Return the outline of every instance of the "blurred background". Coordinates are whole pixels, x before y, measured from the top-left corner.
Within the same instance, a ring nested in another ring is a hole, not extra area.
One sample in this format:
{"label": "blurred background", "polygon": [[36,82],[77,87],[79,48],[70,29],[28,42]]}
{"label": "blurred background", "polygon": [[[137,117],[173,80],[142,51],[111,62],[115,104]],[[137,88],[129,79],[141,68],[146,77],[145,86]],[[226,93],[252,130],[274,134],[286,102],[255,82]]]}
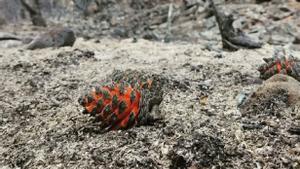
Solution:
{"label": "blurred background", "polygon": [[[0,0],[0,30],[17,34],[23,33],[44,29],[39,27],[50,27],[58,25],[66,26],[71,28],[75,31],[77,36],[87,39],[98,39],[104,36],[119,38],[142,38],[150,40],[167,41],[181,41],[194,42],[204,44],[204,48],[211,48],[218,43],[221,38],[218,27],[209,4],[208,0]],[[300,28],[300,0],[216,0],[215,3],[221,10],[233,15],[235,20],[233,24],[235,28],[240,28],[251,36],[273,45],[288,45],[294,49],[299,50],[295,44],[300,44],[299,26]]]}

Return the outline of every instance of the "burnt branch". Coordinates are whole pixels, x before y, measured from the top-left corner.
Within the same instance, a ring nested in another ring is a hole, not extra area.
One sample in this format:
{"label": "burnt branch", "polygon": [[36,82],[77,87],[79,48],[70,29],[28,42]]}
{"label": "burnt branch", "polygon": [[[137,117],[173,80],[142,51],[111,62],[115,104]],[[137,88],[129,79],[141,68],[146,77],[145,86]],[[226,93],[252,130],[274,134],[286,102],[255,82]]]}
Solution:
{"label": "burnt branch", "polygon": [[11,40],[16,40],[21,41],[21,39],[20,38],[12,37],[0,37],[0,41]]}
{"label": "burnt branch", "polygon": [[38,26],[45,26],[43,27],[47,26],[46,22],[42,16],[40,8],[40,5],[39,0],[35,0],[33,1],[35,8],[30,6],[25,0],[20,0],[20,1],[22,5],[28,12],[30,16],[31,20],[33,24],[33,25]]}
{"label": "burnt branch", "polygon": [[215,4],[214,4],[213,0],[210,0],[210,3],[217,21],[221,35],[222,38],[223,48],[226,49],[233,51],[237,50],[241,48],[251,48],[249,49],[255,48],[259,48],[263,45],[262,44],[261,42],[257,42],[244,33],[242,30],[234,28],[232,24],[233,24],[234,20],[232,15],[227,15],[216,8]]}

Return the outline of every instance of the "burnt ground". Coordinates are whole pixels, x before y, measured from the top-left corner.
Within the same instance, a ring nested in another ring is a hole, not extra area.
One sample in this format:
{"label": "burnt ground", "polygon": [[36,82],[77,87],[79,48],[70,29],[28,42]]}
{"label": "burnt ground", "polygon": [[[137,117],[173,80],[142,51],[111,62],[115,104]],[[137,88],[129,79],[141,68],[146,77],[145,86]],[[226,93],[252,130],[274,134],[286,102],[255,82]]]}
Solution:
{"label": "burnt ground", "polygon": [[[241,50],[230,53],[222,50],[220,32],[206,0],[187,0],[185,6],[182,0],[173,1],[173,12],[171,26],[167,24],[170,1],[121,1],[108,0],[102,1],[97,13],[84,17],[67,4],[58,9],[44,6],[43,15],[47,20],[48,28],[34,27],[20,19],[13,22],[0,23],[0,33],[9,33],[22,37],[29,37],[58,26],[67,26],[74,30],[78,38],[74,47],[52,48],[30,51],[24,49],[24,45],[17,41],[0,41],[0,168],[133,168],[258,168],[299,168],[300,158],[300,138],[299,107],[288,104],[289,84],[280,87],[287,90],[274,90],[270,94],[261,88],[263,81],[259,79],[257,68],[263,63],[262,58],[272,56],[275,48],[282,46],[293,53],[295,57],[299,57],[299,29],[300,3],[296,0],[256,1],[252,0],[220,1],[217,6],[235,17],[234,27],[242,29],[251,36],[264,42],[263,48],[252,50]],[[165,88],[162,102],[158,112],[164,118],[152,125],[136,127],[122,131],[102,132],[93,118],[81,113],[82,108],[78,102],[79,96],[92,86],[102,84],[114,69],[123,70],[130,69],[159,74],[175,83],[171,88]],[[263,98],[252,95],[258,88]],[[15,13],[8,15],[13,18],[17,9],[8,11]],[[295,98],[300,98],[299,93],[295,92]],[[300,91],[296,87],[289,91]],[[293,82],[295,86],[299,87],[298,82]],[[250,101],[242,102],[250,97]]]}
{"label": "burnt ground", "polygon": [[[0,99],[0,164],[1,168],[189,168],[299,168],[299,136],[294,132],[289,132],[291,128],[299,125],[299,109],[287,106],[274,108],[280,110],[275,113],[257,112],[250,114],[245,114],[239,110],[237,98],[253,91],[260,86],[261,82],[257,68],[263,62],[261,58],[273,55],[273,46],[265,45],[262,49],[252,50],[240,50],[233,53],[227,52],[219,53],[200,49],[198,45],[183,43],[164,43],[142,40],[132,43],[132,39],[119,40],[103,39],[96,44],[93,40],[87,41],[78,38],[73,48],[67,47],[57,49],[53,48],[30,51],[25,50],[21,47],[9,49],[1,49],[0,62],[0,86],[1,90]],[[165,90],[163,102],[159,106],[160,111],[164,118],[153,125],[136,127],[123,131],[113,131],[102,133],[93,122],[93,118],[79,113],[82,109],[77,101],[82,92],[93,85],[101,83],[114,69],[124,70],[128,69],[141,70],[151,73],[158,73],[179,83],[175,88]]]}

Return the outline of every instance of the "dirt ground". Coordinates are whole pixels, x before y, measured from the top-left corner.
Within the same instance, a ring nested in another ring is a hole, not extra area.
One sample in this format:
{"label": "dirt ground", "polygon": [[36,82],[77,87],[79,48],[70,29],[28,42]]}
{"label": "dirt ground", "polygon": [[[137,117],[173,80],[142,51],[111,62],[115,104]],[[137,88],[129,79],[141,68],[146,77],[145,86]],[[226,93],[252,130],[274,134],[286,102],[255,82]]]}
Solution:
{"label": "dirt ground", "polygon": [[[85,41],[79,38],[73,47],[53,48],[29,51],[22,48],[0,49],[0,116],[0,168],[6,169],[13,168],[143,168],[275,168],[299,168],[300,156],[299,136],[290,134],[287,129],[299,122],[299,109],[285,108],[277,114],[268,114],[244,115],[238,108],[238,98],[255,90],[261,84],[257,67],[263,62],[262,58],[273,56],[273,47],[268,45],[256,50],[240,50],[236,52],[224,52],[220,53],[203,50],[197,44],[179,43],[164,43],[139,40],[134,44],[131,39],[120,40],[102,39],[98,43],[93,40]],[[178,87],[165,91],[163,101],[159,107],[160,111],[164,118],[152,126],[135,127],[124,131],[112,131],[104,133],[99,132],[93,122],[93,118],[80,113],[82,109],[77,100],[82,93],[94,84],[98,84],[115,69],[133,69],[160,74],[170,79],[178,81]],[[300,56],[298,51],[294,56]]]}

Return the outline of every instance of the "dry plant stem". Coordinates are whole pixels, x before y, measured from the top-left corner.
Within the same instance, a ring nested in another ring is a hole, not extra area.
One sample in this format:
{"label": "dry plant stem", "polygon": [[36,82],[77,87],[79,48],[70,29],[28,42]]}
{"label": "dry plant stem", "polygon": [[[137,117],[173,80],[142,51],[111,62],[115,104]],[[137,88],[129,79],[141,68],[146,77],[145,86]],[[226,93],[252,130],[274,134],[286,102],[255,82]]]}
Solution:
{"label": "dry plant stem", "polygon": [[171,27],[172,17],[173,7],[173,3],[170,3],[169,8],[168,15],[168,19],[167,34],[170,35],[171,35]]}

